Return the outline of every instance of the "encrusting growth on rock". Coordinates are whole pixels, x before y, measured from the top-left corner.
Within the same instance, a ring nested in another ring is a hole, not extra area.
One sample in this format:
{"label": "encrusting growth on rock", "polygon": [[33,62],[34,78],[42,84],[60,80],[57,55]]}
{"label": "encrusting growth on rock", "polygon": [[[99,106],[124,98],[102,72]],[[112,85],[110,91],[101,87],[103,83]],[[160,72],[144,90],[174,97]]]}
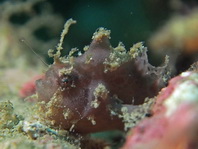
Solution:
{"label": "encrusting growth on rock", "polygon": [[54,58],[54,62],[45,74],[45,77],[36,81],[36,90],[38,97],[38,101],[42,102],[40,109],[42,116],[49,124],[63,129],[85,134],[95,132],[117,129],[124,130],[124,123],[123,108],[125,107],[128,114],[133,116],[133,111],[139,112],[140,117],[144,116],[146,112],[148,112],[149,108],[150,102],[145,102],[145,97],[154,97],[163,86],[166,77],[167,60],[164,66],[156,68],[148,63],[146,49],[141,42],[136,44],[128,51],[127,51],[122,43],[118,43],[118,47],[114,48],[111,45],[109,41],[110,37],[110,31],[100,27],[94,34],[90,46],[86,46],[84,54],[80,55],[77,58],[71,55],[77,50],[75,50],[66,57],[61,57],[61,53],[63,40],[71,24],[77,23],[71,19],[66,22],[56,53],[52,50],[49,51],[49,55]]}

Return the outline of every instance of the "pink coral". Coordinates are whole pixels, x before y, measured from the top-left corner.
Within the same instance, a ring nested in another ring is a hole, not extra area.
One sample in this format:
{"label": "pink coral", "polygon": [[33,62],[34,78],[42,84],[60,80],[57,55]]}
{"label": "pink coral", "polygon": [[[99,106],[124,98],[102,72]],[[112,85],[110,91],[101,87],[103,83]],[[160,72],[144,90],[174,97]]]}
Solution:
{"label": "pink coral", "polygon": [[160,149],[191,149],[198,148],[197,138],[198,136],[197,131],[198,133],[198,118],[197,114],[198,110],[198,76],[197,72],[185,72],[180,75],[174,78],[170,81],[168,87],[164,88],[157,98],[157,102],[153,108],[154,116],[143,121],[134,129],[131,130],[131,134],[127,138],[127,140],[123,148],[124,149]]}
{"label": "pink coral", "polygon": [[44,76],[42,75],[38,75],[32,78],[32,79],[27,82],[23,84],[19,92],[19,96],[23,98],[25,98],[32,95],[36,93],[36,90],[35,81],[42,78]]}

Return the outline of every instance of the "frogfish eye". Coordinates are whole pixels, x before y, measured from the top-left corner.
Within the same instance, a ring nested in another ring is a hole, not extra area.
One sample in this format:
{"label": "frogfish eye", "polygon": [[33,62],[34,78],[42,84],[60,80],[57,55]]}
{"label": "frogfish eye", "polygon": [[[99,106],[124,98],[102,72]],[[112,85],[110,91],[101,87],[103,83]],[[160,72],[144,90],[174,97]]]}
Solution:
{"label": "frogfish eye", "polygon": [[75,77],[73,76],[74,75],[69,74],[61,76],[60,80],[60,84],[62,88],[63,89],[67,89],[71,87],[75,87],[75,83],[74,85],[75,82],[74,81]]}
{"label": "frogfish eye", "polygon": [[70,84],[72,80],[70,76],[66,76],[62,78],[61,81],[63,84],[67,85],[69,82]]}

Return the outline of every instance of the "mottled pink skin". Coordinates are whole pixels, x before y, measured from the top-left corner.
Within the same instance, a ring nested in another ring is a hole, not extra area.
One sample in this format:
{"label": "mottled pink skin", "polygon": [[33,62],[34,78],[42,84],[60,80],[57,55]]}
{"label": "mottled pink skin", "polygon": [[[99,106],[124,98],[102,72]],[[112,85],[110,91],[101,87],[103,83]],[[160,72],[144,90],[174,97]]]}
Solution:
{"label": "mottled pink skin", "polygon": [[170,117],[166,117],[163,113],[158,114],[153,117],[149,119],[146,119],[139,124],[133,131],[132,129],[131,135],[128,136],[125,144],[122,149],[177,149],[194,149],[198,148],[198,141],[197,143],[198,136],[197,131],[198,133],[198,116],[197,114],[198,110],[197,105],[189,104],[184,104],[179,107],[178,108],[176,112]]}
{"label": "mottled pink skin", "polygon": [[195,102],[184,102],[179,104],[175,112],[170,115],[167,115],[167,109],[163,103],[167,100],[170,95],[177,89],[178,85],[182,84],[184,80],[188,80],[188,78],[180,75],[170,80],[169,84],[166,88],[162,89],[161,93],[157,97],[157,101],[153,108],[153,117],[145,119],[141,122],[133,129],[131,130],[130,134],[127,138],[126,142],[122,148],[123,149],[180,149],[193,149],[198,148],[198,141],[197,143],[198,135],[198,114],[197,116],[198,110],[198,104]]}
{"label": "mottled pink skin", "polygon": [[160,93],[157,97],[156,103],[155,104],[152,110],[154,112],[152,112],[153,114],[162,112],[166,110],[163,104],[164,100],[166,100],[173,92],[176,88],[179,82],[182,81],[183,77],[181,76],[177,76],[173,78],[169,81],[169,83],[168,87],[162,89]]}
{"label": "mottled pink skin", "polygon": [[[114,110],[119,111],[122,105],[115,99],[115,95],[121,100],[122,104],[131,104],[134,98],[134,104],[136,105],[143,104],[145,97],[152,97],[157,94],[161,87],[161,83],[158,78],[155,74],[149,75],[143,73],[145,68],[139,68],[139,67],[134,59],[127,62],[123,64],[116,70],[111,72],[109,71],[104,73],[105,68],[103,63],[112,51],[112,48],[109,42],[109,39],[105,35],[100,38],[93,40],[87,52],[82,55],[78,57],[74,58],[74,63],[72,72],[70,75],[71,80],[75,85],[75,87],[71,87],[71,82],[66,85],[61,82],[63,78],[58,75],[58,71],[62,68],[71,67],[67,64],[64,64],[60,62],[55,62],[49,69],[46,73],[45,78],[37,81],[36,88],[39,100],[48,102],[53,95],[59,87],[64,88],[68,88],[61,92],[62,97],[61,106],[56,107],[58,112],[50,119],[55,120],[55,125],[59,126],[64,129],[69,129],[73,123],[75,124],[74,131],[82,133],[87,133],[107,130],[116,129],[123,129],[123,125],[122,120],[117,117],[110,114],[110,108]],[[99,108],[93,108],[90,103],[95,100],[94,94],[93,93],[95,89],[100,83],[104,85],[109,92],[108,97],[104,98],[106,99],[100,98],[99,101],[101,102]],[[65,120],[62,114],[64,108],[69,108],[73,113],[72,118]],[[96,120],[96,125],[91,124],[90,120],[86,119],[91,116],[94,117],[95,122]],[[85,63],[90,55],[92,59],[89,63]]]}
{"label": "mottled pink skin", "polygon": [[123,148],[124,149],[134,149],[132,148],[136,149],[137,146],[141,146],[141,149],[143,149],[143,145],[146,149],[146,145],[148,145],[151,139],[161,139],[163,136],[165,129],[166,128],[168,124],[167,123],[167,119],[163,118],[159,115],[160,116],[154,117],[151,119],[146,119],[143,121],[130,132],[131,134],[127,136],[127,139],[125,144]]}

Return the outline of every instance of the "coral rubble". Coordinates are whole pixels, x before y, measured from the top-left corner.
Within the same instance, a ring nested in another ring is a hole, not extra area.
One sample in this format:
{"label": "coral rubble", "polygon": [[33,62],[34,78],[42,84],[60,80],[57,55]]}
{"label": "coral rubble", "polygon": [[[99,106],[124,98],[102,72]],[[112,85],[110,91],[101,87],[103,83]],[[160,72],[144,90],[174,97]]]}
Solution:
{"label": "coral rubble", "polygon": [[[22,45],[19,40],[25,39],[31,43],[32,47],[40,51],[45,50],[51,46],[55,43],[57,39],[52,38],[47,41],[42,40],[35,35],[37,31],[45,27],[46,29],[50,30],[51,34],[58,32],[63,22],[62,18],[58,15],[52,13],[52,10],[49,4],[45,1],[45,9],[41,9],[38,13],[35,7],[43,2],[42,0],[38,0],[20,1],[14,1],[6,1],[0,4],[0,22],[1,20],[0,29],[0,44],[1,42],[0,51],[0,67],[14,67],[23,66],[29,64],[34,65],[38,63],[35,59],[31,58],[30,52],[26,52],[26,54],[22,54],[27,50]],[[56,21],[56,23],[52,24],[51,21]],[[17,60],[20,63],[16,63]],[[17,17],[21,16],[21,18]],[[22,19],[22,23],[20,22]]]}
{"label": "coral rubble", "polygon": [[172,73],[176,73],[179,74],[187,69],[190,65],[198,60],[198,27],[197,29],[198,23],[198,9],[196,8],[195,8],[184,14],[176,14],[171,17],[164,26],[160,27],[160,28],[156,33],[152,34],[150,40],[149,38],[149,43],[150,49],[153,49],[153,53],[157,54],[159,56],[166,54],[170,55],[170,64],[171,64],[170,68],[172,71]]}
{"label": "coral rubble", "polygon": [[198,10],[197,8],[193,10],[188,14],[186,15],[176,15],[169,20],[166,25],[162,27],[159,31],[152,36],[150,40],[150,45],[152,49],[157,50],[162,50],[162,49],[166,50],[170,49],[171,51],[172,49],[177,50],[183,51],[186,54],[193,54],[197,53],[198,49],[198,27],[197,29],[198,23]]}
{"label": "coral rubble", "polygon": [[[43,28],[50,30],[49,34],[54,34],[59,31],[60,27],[63,22],[62,18],[58,15],[54,14],[51,7],[48,3],[41,0],[30,0],[26,1],[16,0],[7,1],[1,2],[0,7],[0,70],[0,84],[0,97],[6,94],[12,93],[13,94],[18,94],[21,85],[27,81],[32,77],[41,73],[44,68],[40,61],[35,57],[29,48],[33,48],[40,53],[55,44],[57,39],[54,36],[45,41],[35,35],[39,31],[42,33]],[[43,4],[45,5],[45,9],[38,10]],[[57,23],[51,24],[52,20]],[[19,42],[24,41],[26,42]]]}

